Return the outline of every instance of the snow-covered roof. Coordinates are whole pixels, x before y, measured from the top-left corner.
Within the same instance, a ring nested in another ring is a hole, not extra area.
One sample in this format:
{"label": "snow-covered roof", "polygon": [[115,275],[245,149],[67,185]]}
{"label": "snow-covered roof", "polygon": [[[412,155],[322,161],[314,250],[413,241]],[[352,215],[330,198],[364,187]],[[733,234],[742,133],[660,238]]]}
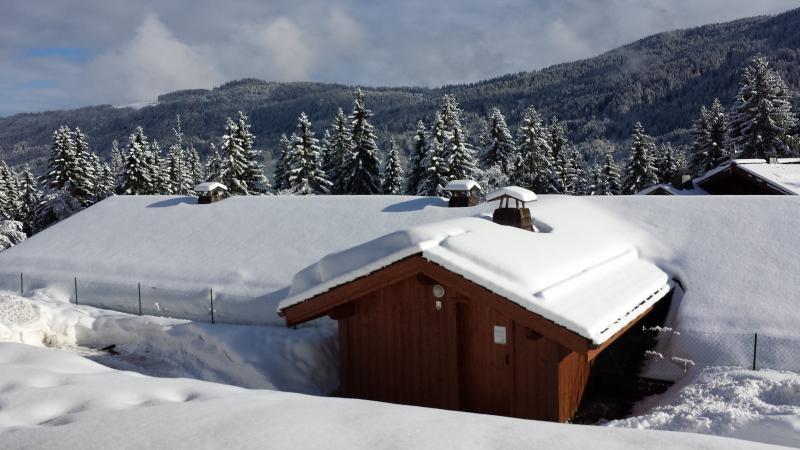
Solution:
{"label": "snow-covered roof", "polygon": [[198,184],[194,187],[194,191],[199,192],[211,192],[215,190],[219,189],[227,191],[228,189],[224,184],[217,182],[205,182]]}
{"label": "snow-covered roof", "polygon": [[537,197],[535,193],[527,189],[517,186],[508,186],[495,191],[486,195],[486,201],[492,201],[498,199],[503,196],[507,196],[523,202],[529,202],[536,201]]}
{"label": "snow-covered roof", "polygon": [[690,189],[679,189],[674,186],[670,183],[663,183],[645,189],[637,193],[636,195],[649,195],[653,192],[660,189],[666,192],[671,195],[684,196],[705,195],[709,195],[706,191],[699,187],[695,185]]}
{"label": "snow-covered roof", "polygon": [[800,164],[794,163],[781,163],[779,159],[779,164],[769,164],[765,163],[755,164],[743,164],[737,161],[735,162],[739,168],[763,180],[775,188],[788,194],[796,195],[800,194]]}
{"label": "snow-covered roof", "polygon": [[450,191],[470,191],[474,188],[481,189],[478,183],[472,180],[452,180],[445,185],[445,190]]}
{"label": "snow-covered roof", "polygon": [[623,239],[609,237],[599,241],[591,234],[580,235],[549,233],[535,233],[495,224],[487,219],[473,217],[454,219],[395,232],[347,250],[329,255],[298,273],[294,278],[289,297],[280,303],[279,308],[284,309],[410,256],[417,254],[494,292],[598,344],[602,343],[666,294],[668,290],[669,276],[651,263],[639,259],[637,250]]}

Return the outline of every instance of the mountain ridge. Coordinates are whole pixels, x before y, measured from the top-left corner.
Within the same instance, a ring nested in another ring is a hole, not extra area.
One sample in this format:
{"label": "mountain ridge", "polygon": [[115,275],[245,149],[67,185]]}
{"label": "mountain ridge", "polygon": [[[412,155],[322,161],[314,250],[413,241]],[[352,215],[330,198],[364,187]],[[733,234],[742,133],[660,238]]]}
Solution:
{"label": "mountain ridge", "polygon": [[[795,108],[800,98],[800,34],[793,31],[800,28],[800,8],[772,16],[761,16],[655,34],[590,58],[558,64],[538,70],[513,73],[471,83],[431,87],[363,87],[368,108],[373,109],[373,120],[382,147],[392,135],[406,151],[418,119],[429,123],[442,95],[455,94],[463,109],[474,142],[480,129],[480,121],[495,105],[500,107],[514,130],[524,109],[533,104],[545,117],[556,115],[567,123],[571,137],[588,157],[613,147],[621,156],[634,122],[641,121],[658,140],[668,140],[679,146],[687,144],[688,130],[701,104],[710,104],[716,96],[728,107],[737,89],[741,71],[753,54],[765,53],[792,90]],[[28,162],[40,168],[47,157],[51,132],[59,125],[79,126],[91,138],[90,145],[102,155],[107,155],[113,138],[123,145],[134,126],[143,125],[148,136],[169,143],[176,113],[181,115],[184,132],[202,153],[222,134],[225,118],[241,109],[251,117],[257,147],[263,149],[268,164],[281,133],[291,134],[301,110],[308,114],[319,138],[339,107],[351,110],[353,86],[337,83],[305,82],[271,82],[245,77],[210,89],[189,89],[162,94],[155,105],[136,108],[101,105],[68,110],[26,113],[0,118],[0,156],[14,166]]]}

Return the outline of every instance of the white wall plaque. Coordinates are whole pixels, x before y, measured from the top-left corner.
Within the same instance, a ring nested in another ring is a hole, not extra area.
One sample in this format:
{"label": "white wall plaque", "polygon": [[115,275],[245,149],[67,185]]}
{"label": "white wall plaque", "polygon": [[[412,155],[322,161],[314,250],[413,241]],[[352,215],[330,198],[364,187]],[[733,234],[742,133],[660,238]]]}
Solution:
{"label": "white wall plaque", "polygon": [[494,343],[504,345],[507,343],[507,338],[506,327],[502,326],[494,326]]}

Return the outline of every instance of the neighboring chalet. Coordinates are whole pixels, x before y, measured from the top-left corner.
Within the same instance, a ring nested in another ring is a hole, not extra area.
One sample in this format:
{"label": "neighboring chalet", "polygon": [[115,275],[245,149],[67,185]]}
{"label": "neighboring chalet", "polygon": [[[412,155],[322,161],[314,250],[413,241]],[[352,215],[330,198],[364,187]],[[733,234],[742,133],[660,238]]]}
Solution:
{"label": "neighboring chalet", "polygon": [[643,190],[639,194],[646,195],[800,195],[800,158],[777,158],[769,161],[761,159],[741,159],[728,162],[708,172],[701,177],[692,180],[678,179],[669,184],[662,184]]}
{"label": "neighboring chalet", "polygon": [[339,323],[341,395],[372,400],[562,422],[571,419],[581,403],[596,359],[647,315],[670,290],[670,278],[656,266],[639,258],[637,251],[623,240],[592,242],[578,236],[536,233],[509,226],[500,226],[485,219],[473,217],[445,221],[398,232],[325,257],[296,275],[289,296],[278,308],[290,327],[327,315]]}
{"label": "neighboring chalet", "polygon": [[445,186],[444,190],[450,192],[451,195],[448,202],[449,207],[469,207],[474,206],[480,203],[480,187],[477,182],[470,180],[452,180]]}

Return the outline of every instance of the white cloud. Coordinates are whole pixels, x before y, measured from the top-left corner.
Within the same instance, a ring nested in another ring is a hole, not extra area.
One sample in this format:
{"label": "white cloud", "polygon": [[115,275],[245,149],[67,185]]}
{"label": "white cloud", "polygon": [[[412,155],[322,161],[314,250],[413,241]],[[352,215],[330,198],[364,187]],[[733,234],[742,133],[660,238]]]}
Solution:
{"label": "white cloud", "polygon": [[148,15],[137,29],[133,38],[120,47],[102,54],[90,62],[81,77],[71,82],[79,85],[83,84],[91,93],[91,97],[96,101],[121,103],[153,100],[160,94],[179,89],[207,87],[222,82],[225,78],[208,56],[194,48],[178,40],[155,15]]}

